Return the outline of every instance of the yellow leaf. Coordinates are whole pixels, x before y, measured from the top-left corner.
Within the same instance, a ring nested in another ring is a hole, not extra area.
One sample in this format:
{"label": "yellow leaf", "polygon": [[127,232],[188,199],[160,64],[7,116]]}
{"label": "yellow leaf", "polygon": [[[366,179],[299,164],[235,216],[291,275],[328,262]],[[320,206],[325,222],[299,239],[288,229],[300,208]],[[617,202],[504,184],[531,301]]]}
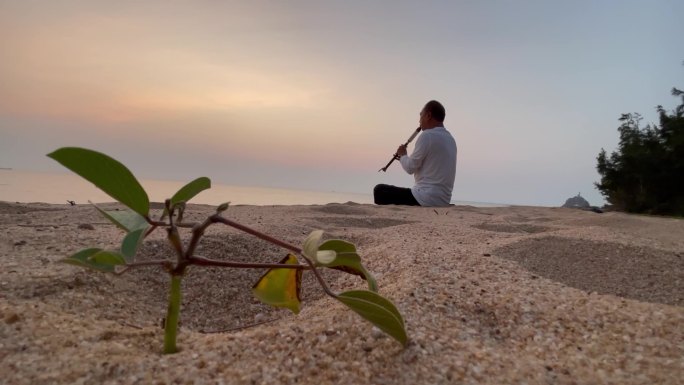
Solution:
{"label": "yellow leaf", "polygon": [[[300,310],[300,302],[302,269],[273,268],[268,270],[252,288],[254,295],[261,301],[267,304],[278,307],[284,307],[290,309],[293,313],[298,314]],[[289,254],[279,262],[282,264],[298,264],[297,258],[293,254]]]}

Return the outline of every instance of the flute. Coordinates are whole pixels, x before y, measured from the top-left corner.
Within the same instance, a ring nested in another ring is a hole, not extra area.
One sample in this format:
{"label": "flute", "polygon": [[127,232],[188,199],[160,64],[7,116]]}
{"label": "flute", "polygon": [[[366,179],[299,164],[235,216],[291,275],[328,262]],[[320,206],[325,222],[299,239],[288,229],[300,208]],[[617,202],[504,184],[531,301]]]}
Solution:
{"label": "flute", "polygon": [[[420,132],[422,128],[418,127],[412,134],[404,145],[404,146],[408,146]],[[384,167],[377,171],[379,172],[381,171],[386,172],[387,169],[394,161],[399,159],[399,156],[395,153],[392,158]]]}

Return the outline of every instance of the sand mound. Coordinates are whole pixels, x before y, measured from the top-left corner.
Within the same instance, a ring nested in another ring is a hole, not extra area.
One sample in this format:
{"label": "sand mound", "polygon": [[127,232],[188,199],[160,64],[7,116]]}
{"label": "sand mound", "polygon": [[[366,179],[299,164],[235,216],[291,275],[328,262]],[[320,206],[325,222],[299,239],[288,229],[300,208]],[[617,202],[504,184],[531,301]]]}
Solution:
{"label": "sand mound", "polygon": [[[163,384],[182,383],[279,384],[423,384],[431,383],[678,384],[684,376],[684,308],[682,304],[684,221],[613,213],[600,214],[570,209],[527,207],[478,208],[468,207],[430,208],[347,204],[318,206],[230,207],[225,216],[298,246],[313,229],[322,228],[326,237],[354,241],[366,265],[377,278],[381,293],[393,301],[404,316],[410,341],[406,349],[324,294],[306,273],[304,299],[299,316],[262,305],[251,297],[250,288],[264,271],[192,268],[184,279],[178,355],[161,355],[161,319],[165,316],[168,276],[154,268],[139,269],[117,277],[58,263],[61,258],[86,247],[117,248],[123,235],[88,206],[0,203],[0,383],[14,384],[97,383]],[[283,258],[285,251],[222,225],[210,226],[197,252],[202,256],[225,260],[273,262]],[[146,240],[140,260],[165,258],[171,254],[162,231]],[[335,271],[324,271],[333,291],[365,287],[364,280]],[[213,211],[212,207],[189,205],[186,220],[200,221]]]}
{"label": "sand mound", "polygon": [[526,240],[496,250],[495,255],[519,262],[522,266],[536,274],[588,292],[596,292],[600,294],[609,294],[642,301],[684,306],[684,257],[676,252],[659,250],[648,247],[627,246],[619,243],[590,241],[578,239],[555,237],[546,237]]}

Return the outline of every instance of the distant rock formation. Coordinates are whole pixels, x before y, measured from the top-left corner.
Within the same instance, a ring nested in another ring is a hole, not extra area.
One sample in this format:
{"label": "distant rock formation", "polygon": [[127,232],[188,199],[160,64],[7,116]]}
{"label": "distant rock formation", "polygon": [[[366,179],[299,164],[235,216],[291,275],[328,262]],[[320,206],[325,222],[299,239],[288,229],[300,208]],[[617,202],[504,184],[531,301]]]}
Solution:
{"label": "distant rock formation", "polygon": [[603,213],[603,210],[598,207],[590,205],[587,200],[585,200],[578,192],[578,195],[567,199],[565,203],[560,207],[567,208],[573,208],[591,211],[597,213]]}
{"label": "distant rock formation", "polygon": [[578,192],[578,195],[567,199],[565,203],[561,206],[567,208],[572,208],[587,209],[591,208],[591,206]]}

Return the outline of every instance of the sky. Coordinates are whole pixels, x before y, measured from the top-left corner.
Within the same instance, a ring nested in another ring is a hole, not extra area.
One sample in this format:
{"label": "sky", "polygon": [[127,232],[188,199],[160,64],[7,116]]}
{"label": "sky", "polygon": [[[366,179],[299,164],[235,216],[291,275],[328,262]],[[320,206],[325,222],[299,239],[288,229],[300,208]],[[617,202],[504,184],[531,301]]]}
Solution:
{"label": "sky", "polygon": [[557,207],[579,192],[594,206],[605,202],[593,184],[600,178],[595,169],[599,150],[616,150],[620,113],[640,112],[648,123],[657,121],[656,105],[672,110],[678,101],[669,94],[672,87],[684,87],[683,1],[383,1],[377,0],[319,1],[64,1],[0,0],[0,166],[26,170],[64,172],[62,167],[44,155],[62,146],[86,147],[106,153],[128,166],[138,178],[188,181],[204,175],[221,184],[369,193],[377,182],[410,187],[414,179],[395,164],[385,173],[377,172],[417,127],[419,112],[427,100],[439,100],[447,110],[445,125],[459,145],[453,200]]}

